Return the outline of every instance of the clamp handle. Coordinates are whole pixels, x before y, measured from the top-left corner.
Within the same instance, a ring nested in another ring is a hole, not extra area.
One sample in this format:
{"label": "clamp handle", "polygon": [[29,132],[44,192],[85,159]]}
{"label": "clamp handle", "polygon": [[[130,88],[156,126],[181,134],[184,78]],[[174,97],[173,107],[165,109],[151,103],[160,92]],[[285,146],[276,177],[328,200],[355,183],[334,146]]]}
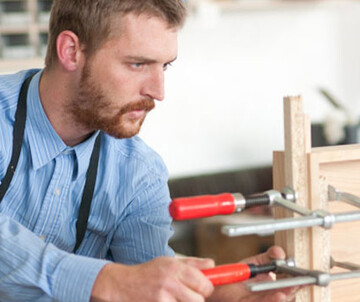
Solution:
{"label": "clamp handle", "polygon": [[198,196],[177,198],[172,201],[169,208],[170,214],[174,220],[181,220],[208,217],[218,215],[232,214],[236,212],[240,212],[247,208],[263,205],[269,205],[271,202],[270,198],[268,194],[244,197],[241,193],[224,193],[216,195],[202,195]]}
{"label": "clamp handle", "polygon": [[252,274],[250,265],[243,263],[238,263],[236,264],[221,265],[214,268],[202,270],[202,273],[211,281],[214,286],[243,281],[248,279],[252,277]]}
{"label": "clamp handle", "polygon": [[233,195],[229,193],[224,193],[217,195],[205,195],[179,198],[173,199],[169,207],[170,214],[174,220],[181,220],[199,218],[220,215],[232,214],[236,211],[235,199]]}
{"label": "clamp handle", "polygon": [[212,282],[214,286],[232,283],[243,281],[248,279],[254,277],[259,274],[272,272],[276,271],[278,262],[274,261],[271,263],[260,265],[248,264],[244,263],[240,263],[221,265],[211,269],[202,270],[203,274]]}

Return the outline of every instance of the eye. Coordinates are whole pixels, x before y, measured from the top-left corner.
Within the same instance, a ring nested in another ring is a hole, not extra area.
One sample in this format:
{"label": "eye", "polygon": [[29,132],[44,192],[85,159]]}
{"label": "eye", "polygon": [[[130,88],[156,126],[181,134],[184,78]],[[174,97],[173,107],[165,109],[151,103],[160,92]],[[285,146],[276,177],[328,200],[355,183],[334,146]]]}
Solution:
{"label": "eye", "polygon": [[142,63],[135,62],[137,63],[131,63],[132,67],[136,68],[137,69],[141,68],[144,64]]}
{"label": "eye", "polygon": [[171,63],[167,63],[163,65],[163,69],[164,71],[168,69],[168,67],[171,67],[173,65]]}

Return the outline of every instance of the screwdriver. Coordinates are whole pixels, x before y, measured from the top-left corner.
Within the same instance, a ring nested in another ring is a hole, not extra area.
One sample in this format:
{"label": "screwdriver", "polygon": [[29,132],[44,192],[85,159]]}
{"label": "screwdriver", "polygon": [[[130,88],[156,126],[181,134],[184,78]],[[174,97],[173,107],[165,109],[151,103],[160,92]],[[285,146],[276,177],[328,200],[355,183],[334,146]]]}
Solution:
{"label": "screwdriver", "polygon": [[270,205],[271,203],[270,197],[266,192],[261,195],[245,196],[240,193],[224,193],[216,195],[203,195],[177,198],[173,199],[169,207],[169,211],[174,220],[183,220],[221,215],[232,214],[236,212],[240,212],[245,209],[248,208],[261,205]]}
{"label": "screwdriver", "polygon": [[259,274],[264,273],[272,272],[276,270],[276,266],[275,262],[263,265],[258,265],[242,263],[230,264],[222,265],[209,269],[202,270],[202,273],[211,281],[214,286],[221,285],[243,281],[254,277]]}

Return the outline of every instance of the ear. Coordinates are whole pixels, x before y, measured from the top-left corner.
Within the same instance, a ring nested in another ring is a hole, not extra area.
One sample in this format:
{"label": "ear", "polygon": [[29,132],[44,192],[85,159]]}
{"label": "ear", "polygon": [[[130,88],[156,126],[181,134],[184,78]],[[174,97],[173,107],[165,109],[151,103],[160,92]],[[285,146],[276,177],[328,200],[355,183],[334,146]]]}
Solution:
{"label": "ear", "polygon": [[68,71],[74,71],[79,68],[82,62],[84,55],[78,36],[71,31],[67,30],[62,32],[58,35],[56,43],[58,59],[60,64]]}

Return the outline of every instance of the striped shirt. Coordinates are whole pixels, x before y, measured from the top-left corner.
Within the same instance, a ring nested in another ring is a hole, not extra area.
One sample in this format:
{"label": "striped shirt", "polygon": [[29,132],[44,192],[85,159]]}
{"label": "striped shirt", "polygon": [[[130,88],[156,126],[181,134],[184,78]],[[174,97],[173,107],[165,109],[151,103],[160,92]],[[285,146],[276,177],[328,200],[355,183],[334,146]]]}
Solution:
{"label": "striped shirt", "polygon": [[36,73],[30,84],[27,99],[27,115],[24,139],[17,169],[6,194],[0,205],[0,301],[59,301],[74,302],[89,301],[92,287],[97,275],[104,265],[110,261],[132,264],[145,262],[162,255],[174,255],[168,245],[168,239],[172,235],[171,220],[167,209],[170,199],[167,184],[168,174],[161,158],[137,137],[126,139],[116,139],[105,134],[102,138],[97,178],[85,237],[75,256],[72,252],[76,239],[76,221],[80,204],[90,157],[97,133],[75,147],[68,147],[55,132],[44,111],[39,96],[39,82],[42,71],[30,70],[11,75],[0,76],[0,181],[4,176],[11,157],[14,119],[20,88],[25,78],[31,74]]}

